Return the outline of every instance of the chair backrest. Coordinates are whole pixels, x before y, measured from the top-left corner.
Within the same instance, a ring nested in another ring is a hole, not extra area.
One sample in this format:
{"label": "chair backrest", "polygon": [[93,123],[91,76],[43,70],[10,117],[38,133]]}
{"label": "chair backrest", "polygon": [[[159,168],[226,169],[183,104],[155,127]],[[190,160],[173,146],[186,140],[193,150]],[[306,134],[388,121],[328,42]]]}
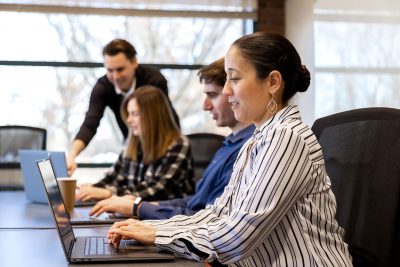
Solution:
{"label": "chair backrest", "polygon": [[400,200],[399,196],[400,188],[400,110],[388,108],[366,108],[339,113],[316,120],[312,128],[322,148],[327,172],[332,182],[332,188],[337,200],[337,219],[339,223],[345,230],[345,240],[350,246],[350,251],[353,257],[354,266],[400,266]]}
{"label": "chair backrest", "polygon": [[194,168],[195,180],[197,181],[202,178],[204,170],[206,169],[215,153],[222,145],[225,137],[217,134],[209,133],[196,133],[187,135],[190,141],[191,145],[192,154],[194,162]]}
{"label": "chair backrest", "polygon": [[29,149],[46,150],[46,130],[41,128],[26,126],[22,126],[8,125],[6,126],[0,126],[0,163],[19,163],[19,159],[18,152],[19,149]]}

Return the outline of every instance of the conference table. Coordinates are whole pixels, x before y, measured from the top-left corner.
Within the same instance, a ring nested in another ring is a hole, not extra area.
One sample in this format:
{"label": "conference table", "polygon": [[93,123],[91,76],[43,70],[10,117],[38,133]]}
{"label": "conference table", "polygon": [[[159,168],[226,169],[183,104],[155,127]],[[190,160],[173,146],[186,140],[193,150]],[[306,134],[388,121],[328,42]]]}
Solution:
{"label": "conference table", "polygon": [[[69,264],[66,259],[62,248],[50,209],[48,205],[32,203],[26,200],[24,191],[0,191],[0,241],[0,266],[24,267],[29,266],[51,267],[66,266],[73,266],[74,264]],[[145,262],[105,264],[95,263],[76,264],[78,266],[128,266],[150,267],[159,266],[174,267],[178,266],[195,267],[205,266],[204,263],[177,258],[173,261],[167,262]],[[90,235],[100,236],[105,235],[111,225],[97,225],[89,227],[83,226],[73,226],[75,236],[85,236]]]}

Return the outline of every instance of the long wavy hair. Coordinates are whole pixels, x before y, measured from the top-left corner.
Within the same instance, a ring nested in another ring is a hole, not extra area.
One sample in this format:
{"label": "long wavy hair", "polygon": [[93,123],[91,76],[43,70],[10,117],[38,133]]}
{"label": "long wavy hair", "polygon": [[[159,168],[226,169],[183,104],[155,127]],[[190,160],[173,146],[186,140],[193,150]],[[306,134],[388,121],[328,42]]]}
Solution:
{"label": "long wavy hair", "polygon": [[138,157],[139,145],[143,154],[143,161],[145,165],[153,162],[165,155],[169,147],[181,134],[181,133],[173,117],[171,108],[167,98],[161,90],[153,86],[143,86],[138,88],[130,95],[125,99],[121,107],[121,114],[126,124],[128,116],[127,106],[130,100],[135,99],[139,110],[140,118],[141,136],[134,136],[130,130],[130,132],[125,149],[125,157],[138,161]]}

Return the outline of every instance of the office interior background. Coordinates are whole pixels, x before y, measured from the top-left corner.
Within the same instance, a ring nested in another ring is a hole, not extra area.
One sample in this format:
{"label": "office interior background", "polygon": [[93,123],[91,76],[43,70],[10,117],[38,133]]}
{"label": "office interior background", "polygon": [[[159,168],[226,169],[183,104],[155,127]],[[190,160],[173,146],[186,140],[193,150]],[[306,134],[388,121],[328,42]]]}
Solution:
{"label": "office interior background", "polygon": [[[262,28],[259,23],[264,19],[260,9],[280,9],[283,13],[283,32],[295,45],[312,74],[311,90],[296,97],[294,101],[299,104],[304,119],[311,125],[316,118],[351,109],[375,106],[400,108],[400,91],[398,87],[400,80],[400,1],[394,0],[258,0],[137,0],[133,1],[123,0],[78,1],[62,0],[22,0],[8,1],[0,0],[0,85],[0,125],[25,125],[46,128],[48,132],[47,145],[48,150],[67,151],[70,144],[83,120],[91,90],[97,79],[105,73],[102,63],[102,47],[115,37],[129,40],[137,48],[139,62],[161,68],[168,81],[171,99],[181,119],[182,129],[185,134],[197,132],[214,132],[224,134],[227,130],[216,128],[209,114],[202,111],[203,92],[197,76],[198,68],[223,56],[232,42],[241,36]],[[114,162],[122,147],[122,137],[110,111],[102,121],[98,133],[89,146],[78,158],[79,163],[93,163]]]}

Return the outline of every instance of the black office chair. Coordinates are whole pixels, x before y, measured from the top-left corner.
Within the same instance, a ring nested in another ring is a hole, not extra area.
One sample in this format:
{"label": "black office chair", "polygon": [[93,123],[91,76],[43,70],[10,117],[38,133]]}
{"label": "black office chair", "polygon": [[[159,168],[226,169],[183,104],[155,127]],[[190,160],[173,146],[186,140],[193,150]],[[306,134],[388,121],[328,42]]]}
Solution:
{"label": "black office chair", "polygon": [[206,169],[215,153],[222,145],[225,137],[217,134],[209,133],[196,133],[187,135],[190,140],[192,152],[194,163],[194,168],[195,180],[197,181],[201,179],[203,175],[204,170]]}
{"label": "black office chair", "polygon": [[21,149],[46,149],[46,130],[41,128],[26,126],[6,125],[8,126],[0,126],[0,163],[19,163],[18,150]]}
{"label": "black office chair", "polygon": [[327,172],[332,182],[332,188],[337,200],[337,219],[339,223],[345,230],[345,241],[349,244],[354,266],[400,266],[400,200],[399,196],[400,188],[400,110],[388,108],[365,108],[339,113],[316,120],[312,128],[321,145],[324,156]]}

